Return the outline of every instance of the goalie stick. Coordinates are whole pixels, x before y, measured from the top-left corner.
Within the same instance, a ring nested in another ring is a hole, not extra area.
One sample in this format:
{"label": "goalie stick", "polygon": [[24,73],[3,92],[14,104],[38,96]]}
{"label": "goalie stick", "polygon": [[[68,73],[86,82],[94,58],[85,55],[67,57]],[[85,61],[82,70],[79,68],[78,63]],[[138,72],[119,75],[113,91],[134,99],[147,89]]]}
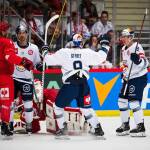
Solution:
{"label": "goalie stick", "polygon": [[[43,110],[43,102],[44,94],[43,96],[44,92],[44,85],[45,71],[45,66],[44,57],[46,56],[43,56],[43,65],[42,78],[42,98],[43,99],[39,100],[40,104],[40,110]],[[44,44],[47,45],[47,35],[48,29],[51,23],[56,20],[59,16],[60,15],[55,15],[51,18],[50,19],[46,24],[45,27],[45,37]]]}
{"label": "goalie stick", "polygon": [[[135,52],[134,52],[135,54],[138,48],[138,45],[140,40],[143,27],[144,23],[147,13],[147,9],[146,7],[144,15],[141,26],[139,35],[138,36],[137,45],[136,43]],[[129,70],[129,74],[127,80],[127,82],[126,82],[124,90],[123,95],[125,95],[127,90],[128,84],[130,77],[133,65],[133,61],[132,60],[131,66]]]}

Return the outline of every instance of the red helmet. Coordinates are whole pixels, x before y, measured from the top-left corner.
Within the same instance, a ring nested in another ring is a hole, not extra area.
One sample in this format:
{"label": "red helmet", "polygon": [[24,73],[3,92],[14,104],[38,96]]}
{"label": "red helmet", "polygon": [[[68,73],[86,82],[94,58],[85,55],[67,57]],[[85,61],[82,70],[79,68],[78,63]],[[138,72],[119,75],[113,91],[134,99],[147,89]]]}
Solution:
{"label": "red helmet", "polygon": [[0,24],[0,31],[7,31],[9,28],[9,24],[7,22],[3,21],[1,21]]}

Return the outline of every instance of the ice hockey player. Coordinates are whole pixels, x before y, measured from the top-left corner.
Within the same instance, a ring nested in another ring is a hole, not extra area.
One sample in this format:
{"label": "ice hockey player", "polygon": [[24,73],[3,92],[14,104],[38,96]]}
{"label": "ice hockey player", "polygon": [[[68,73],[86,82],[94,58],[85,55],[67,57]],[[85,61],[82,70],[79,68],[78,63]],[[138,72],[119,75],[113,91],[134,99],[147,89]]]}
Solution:
{"label": "ice hockey player", "polygon": [[[23,67],[19,65],[16,65],[15,68],[13,76],[14,80],[15,90],[15,98],[19,97],[18,96],[18,93],[20,93],[24,106],[25,115],[26,127],[26,131],[27,133],[31,133],[32,131],[33,111],[33,82],[32,80],[33,76],[31,72],[27,70]],[[41,62],[41,60],[39,50],[37,46],[28,42],[28,32],[27,28],[21,25],[16,28],[16,30],[17,42],[14,43],[15,47],[16,53],[18,56],[27,58],[31,61],[32,61],[34,66],[35,66]],[[10,121],[10,127],[13,131],[13,109],[11,114]]]}
{"label": "ice hockey player", "polygon": [[13,42],[9,39],[7,37],[9,26],[9,24],[3,21],[1,22],[0,23],[0,81],[0,98],[1,114],[1,118],[2,122],[1,127],[1,134],[3,135],[10,136],[14,134],[9,130],[10,108],[11,106],[11,104],[14,100],[14,84],[13,80],[12,75],[14,71],[14,64],[19,65],[23,67],[28,70],[34,69],[33,68],[33,63],[29,60],[24,57],[22,58],[18,56],[16,56],[15,52],[15,48]]}
{"label": "ice hockey player", "polygon": [[[103,136],[104,134],[100,123],[97,118],[93,112],[91,107],[90,94],[90,89],[87,81],[89,77],[89,66],[92,65],[98,65],[105,61],[110,47],[109,46],[109,41],[106,39],[102,38],[101,43],[102,46],[99,52],[95,52],[88,48],[84,49],[83,47],[82,49],[82,43],[83,37],[79,34],[74,34],[73,39],[74,47],[70,48],[63,48],[58,51],[54,54],[46,54],[45,59],[46,64],[51,66],[58,65],[62,66],[62,71],[63,75],[62,79],[63,81],[63,85],[58,94],[56,98],[54,109],[59,129],[56,133],[57,136],[61,136],[65,135],[65,130],[66,128],[64,124],[64,107],[69,106],[72,100],[75,99],[77,100],[78,107],[80,107],[81,111],[84,115],[86,119],[94,129],[94,135],[97,136]],[[48,50],[48,46],[44,46],[42,50]],[[108,36],[103,36],[106,37]]]}
{"label": "ice hockey player", "polygon": [[[126,135],[130,134],[132,136],[145,136],[145,129],[144,122],[143,111],[140,105],[142,100],[143,91],[145,87],[147,84],[147,72],[148,62],[145,56],[144,51],[141,45],[133,40],[134,38],[134,33],[135,32],[128,28],[123,30],[121,36],[121,40],[123,41],[124,45],[122,48],[122,56],[123,62],[122,60],[123,73],[122,77],[123,79],[123,83],[121,91],[119,95],[118,104],[120,111],[120,115],[122,123],[121,127],[120,127],[116,129],[117,135]],[[136,128],[131,130],[130,131],[129,118],[130,120],[130,115],[129,106],[132,111],[133,111],[133,115],[136,126]],[[128,83],[127,89],[125,95],[124,93],[125,85],[126,85],[130,67],[133,61],[133,65]],[[137,50],[135,54],[135,52],[136,46],[137,44]]]}

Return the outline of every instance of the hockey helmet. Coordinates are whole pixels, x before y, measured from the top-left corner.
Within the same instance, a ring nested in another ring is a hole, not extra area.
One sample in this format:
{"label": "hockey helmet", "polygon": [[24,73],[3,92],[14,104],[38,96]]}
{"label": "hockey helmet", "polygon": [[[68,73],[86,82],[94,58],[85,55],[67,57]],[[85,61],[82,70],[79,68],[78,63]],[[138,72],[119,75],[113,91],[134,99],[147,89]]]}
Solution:
{"label": "hockey helmet", "polygon": [[7,22],[3,21],[1,21],[0,24],[0,31],[7,31],[8,30],[10,26]]}
{"label": "hockey helmet", "polygon": [[28,31],[26,27],[27,26],[20,25],[18,26],[17,26],[16,30],[16,34],[18,34],[20,32],[24,32],[28,33]]}
{"label": "hockey helmet", "polygon": [[83,38],[81,34],[74,34],[73,36],[73,40],[74,46],[79,47],[80,47],[83,40]]}
{"label": "hockey helmet", "polygon": [[123,36],[129,36],[134,37],[134,31],[132,29],[128,28],[127,28],[125,29],[121,32],[122,37]]}

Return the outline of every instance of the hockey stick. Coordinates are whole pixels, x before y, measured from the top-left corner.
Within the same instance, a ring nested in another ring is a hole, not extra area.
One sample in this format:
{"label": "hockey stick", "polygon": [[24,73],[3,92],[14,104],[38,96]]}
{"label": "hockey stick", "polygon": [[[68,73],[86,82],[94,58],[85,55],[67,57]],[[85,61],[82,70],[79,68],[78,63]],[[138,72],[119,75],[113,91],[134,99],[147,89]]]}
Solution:
{"label": "hockey stick", "polygon": [[30,72],[32,77],[31,81],[33,86],[33,93],[35,97],[37,103],[38,102],[40,101],[37,95],[35,88],[34,79],[34,75],[32,69]]}
{"label": "hockey stick", "polygon": [[[44,92],[44,86],[45,72],[45,65],[46,65],[44,61],[44,55],[43,58],[43,65],[42,78],[42,99],[40,101],[40,110],[43,110],[43,104],[44,94],[43,96]],[[44,44],[47,45],[47,35],[48,29],[51,23],[56,20],[59,16],[60,15],[56,15],[51,18],[50,19],[46,24],[45,29],[45,37]]]}
{"label": "hockey stick", "polygon": [[46,24],[45,29],[45,38],[44,43],[46,46],[47,42],[47,32],[49,27],[51,23],[59,17],[59,15],[56,15],[51,18],[50,19]]}
{"label": "hockey stick", "polygon": [[[138,34],[137,44],[136,42],[135,52],[134,52],[135,54],[138,48],[138,45],[140,40],[143,27],[144,23],[147,13],[147,9],[146,7],[144,15],[141,26],[139,36]],[[133,65],[133,61],[132,60],[131,66],[129,70],[129,74],[127,80],[127,82],[126,82],[124,90],[123,95],[125,95],[127,90],[128,84],[130,77]]]}

